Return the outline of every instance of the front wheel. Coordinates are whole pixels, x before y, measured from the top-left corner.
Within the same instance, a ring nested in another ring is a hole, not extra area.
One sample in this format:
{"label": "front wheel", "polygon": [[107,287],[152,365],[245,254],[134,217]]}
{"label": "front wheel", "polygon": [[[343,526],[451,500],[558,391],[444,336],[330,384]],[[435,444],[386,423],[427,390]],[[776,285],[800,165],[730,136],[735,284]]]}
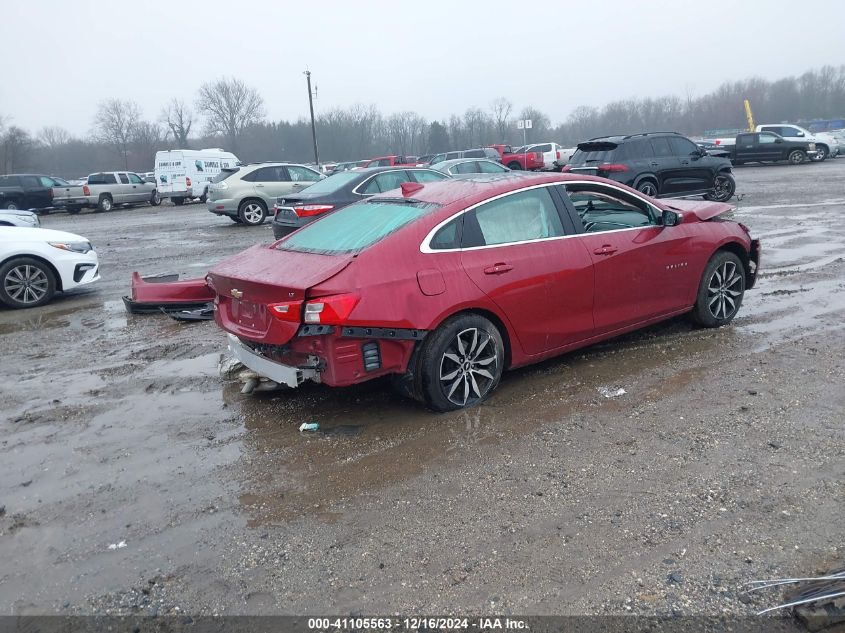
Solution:
{"label": "front wheel", "polygon": [[181,197],[173,197],[171,199],[174,205],[178,206],[182,206],[185,202],[185,199]]}
{"label": "front wheel", "polygon": [[788,156],[788,160],[790,164],[795,165],[801,164],[806,161],[807,157],[805,153],[797,149],[790,152]]}
{"label": "front wheel", "polygon": [[705,194],[704,198],[708,200],[720,202],[726,202],[732,198],[735,192],[736,185],[735,180],[731,174],[725,173],[719,173],[714,180],[714,188],[711,194]]}
{"label": "front wheel", "polygon": [[486,399],[499,383],[504,367],[504,348],[502,336],[496,326],[484,317],[474,314],[464,314],[448,319],[426,339],[420,357],[421,394],[429,408],[441,412],[460,409],[475,405]]}
{"label": "front wheel", "polygon": [[54,296],[56,288],[56,281],[53,271],[42,261],[27,257],[19,257],[6,262],[0,269],[0,301],[9,307],[15,309],[29,308],[44,305]]}
{"label": "front wheel", "polygon": [[150,197],[149,204],[152,206],[158,206],[161,202],[161,198],[157,190],[153,190]]}
{"label": "front wheel", "polygon": [[817,151],[816,155],[812,160],[816,162],[821,162],[825,161],[828,157],[829,153],[828,148],[822,145],[817,145],[816,150]]}
{"label": "front wheel", "polygon": [[650,180],[646,180],[637,185],[637,190],[647,196],[652,197],[656,197],[658,194],[658,189],[657,184]]}
{"label": "front wheel", "polygon": [[263,224],[267,216],[267,209],[263,202],[259,200],[248,200],[241,203],[239,208],[238,215],[242,223],[252,226]]}
{"label": "front wheel", "polygon": [[13,201],[9,201],[4,203],[3,204],[3,208],[7,209],[8,210],[18,210],[19,208],[18,203]]}
{"label": "front wheel", "polygon": [[709,261],[700,282],[695,305],[692,311],[692,317],[695,322],[704,327],[717,327],[728,324],[734,317],[738,311],[744,296],[745,286],[745,273],[743,265],[738,256],[728,251],[719,251]]}

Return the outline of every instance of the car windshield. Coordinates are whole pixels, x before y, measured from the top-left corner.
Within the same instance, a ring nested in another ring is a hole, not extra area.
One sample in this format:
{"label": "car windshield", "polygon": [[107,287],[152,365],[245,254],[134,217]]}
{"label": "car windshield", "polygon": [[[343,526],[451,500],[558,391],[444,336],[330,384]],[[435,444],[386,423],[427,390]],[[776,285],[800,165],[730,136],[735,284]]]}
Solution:
{"label": "car windshield", "polygon": [[353,204],[328,215],[308,225],[291,235],[277,246],[278,250],[326,254],[338,254],[359,252],[431,211],[436,205],[428,203],[404,201],[390,202],[376,200]]}
{"label": "car windshield", "polygon": [[350,171],[346,171],[334,174],[309,186],[305,190],[310,194],[323,194],[332,193],[340,189],[347,184],[361,176],[360,172]]}
{"label": "car windshield", "polygon": [[211,183],[217,183],[221,182],[238,171],[239,170],[238,166],[233,168],[229,168],[223,169],[212,179]]}

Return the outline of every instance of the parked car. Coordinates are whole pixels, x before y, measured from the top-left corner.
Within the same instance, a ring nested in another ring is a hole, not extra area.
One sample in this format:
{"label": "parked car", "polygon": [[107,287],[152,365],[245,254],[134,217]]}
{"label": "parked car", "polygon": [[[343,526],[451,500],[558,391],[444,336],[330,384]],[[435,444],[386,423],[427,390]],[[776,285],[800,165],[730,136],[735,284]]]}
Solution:
{"label": "parked car", "polygon": [[84,208],[93,208],[103,211],[109,211],[116,205],[132,205],[139,204],[156,206],[161,202],[155,183],[146,182],[133,172],[118,171],[120,172],[101,172],[90,174],[84,185],[70,185],[53,188],[53,206],[66,209],[68,213],[75,214]]}
{"label": "parked car", "polygon": [[35,174],[11,174],[7,175],[0,175],[0,208],[12,210],[25,209],[48,209],[54,207],[54,188],[59,186],[62,181],[50,176]]}
{"label": "parked car", "polygon": [[399,188],[404,182],[415,182],[424,183],[447,179],[446,175],[432,169],[412,167],[413,168],[377,167],[341,172],[311,185],[302,191],[279,198],[273,208],[274,217],[272,226],[274,235],[277,239],[329,213],[376,194]]}
{"label": "parked car", "polygon": [[817,153],[814,160],[821,162],[825,160],[829,157],[834,158],[840,153],[839,141],[832,134],[825,132],[819,132],[813,133],[800,126],[792,124],[761,124],[756,127],[756,132],[772,132],[778,134],[787,140],[804,141],[815,143]]}
{"label": "parked car", "polygon": [[279,197],[296,192],[325,177],[318,171],[300,164],[278,163],[257,163],[240,166],[235,166],[222,169],[209,186],[206,205],[209,211],[217,215],[225,215],[235,222],[252,226],[263,224],[267,217],[268,211]]}
{"label": "parked car", "polygon": [[66,291],[99,280],[98,256],[87,238],[67,232],[38,228],[2,227],[0,229],[0,302],[11,308],[28,308],[40,306],[49,302],[57,291]]}
{"label": "parked car", "polygon": [[428,165],[432,164],[432,160],[437,154],[425,154],[417,158],[417,165]]}
{"label": "parked car", "polygon": [[771,132],[762,132],[758,133],[746,133],[737,135],[734,144],[725,146],[717,146],[713,149],[708,150],[712,156],[724,156],[730,159],[733,164],[738,165],[749,162],[770,162],[787,161],[793,164],[801,164],[815,157],[817,153],[815,143],[785,139],[779,135]]}
{"label": "parked car", "polygon": [[735,191],[735,183],[731,170],[732,166],[729,158],[712,156],[707,151],[680,134],[659,132],[620,136],[599,137],[579,144],[575,153],[563,171],[605,177],[634,188],[650,197],[669,197],[703,195],[706,199],[724,202],[730,199]]}
{"label": "parked car", "polygon": [[235,155],[220,148],[208,148],[199,150],[169,150],[157,152],[155,156],[155,179],[160,197],[163,199],[170,198],[175,205],[181,205],[194,198],[199,198],[202,202],[206,201],[210,184],[223,170],[241,164]]}
{"label": "parked car", "polygon": [[498,154],[502,163],[512,170],[520,170],[529,171],[542,170],[545,166],[544,155],[540,152],[526,151],[526,148],[522,148],[512,149],[510,145],[496,144],[491,146]]}
{"label": "parked car", "polygon": [[501,155],[494,148],[488,147],[483,148],[479,148],[447,152],[437,154],[431,157],[430,163],[431,165],[449,160],[454,160],[462,158],[482,158],[498,162],[501,162]]}
{"label": "parked car", "polygon": [[706,328],[728,324],[739,310],[745,291],[754,285],[758,270],[759,246],[746,227],[720,217],[733,209],[727,203],[655,200],[614,181],[576,174],[531,174],[518,178],[451,180],[426,184],[404,183],[401,194],[385,193],[333,212],[272,245],[257,245],[212,267],[206,279],[216,295],[214,316],[219,326],[229,334],[229,349],[237,359],[272,383],[295,387],[310,379],[331,387],[352,385],[390,374],[399,390],[437,411],[460,409],[484,401],[495,389],[505,369],[527,365],[685,313]]}
{"label": "parked car", "polygon": [[463,174],[496,173],[504,173],[513,171],[496,161],[485,159],[471,159],[464,158],[460,159],[450,160],[440,162],[432,165],[431,168],[452,176]]}
{"label": "parked car", "polygon": [[543,169],[548,170],[558,170],[566,164],[571,156],[574,152],[575,148],[567,149],[556,143],[551,142],[547,143],[536,143],[527,146],[525,151],[532,152],[539,152],[543,154],[543,160],[544,164]]}
{"label": "parked car", "polygon": [[[354,169],[359,166],[360,161],[345,161],[337,164],[331,174],[347,171]],[[368,162],[367,160],[363,162]]]}
{"label": "parked car", "polygon": [[402,155],[391,155],[374,158],[369,160],[362,167],[375,167],[386,166],[401,167],[416,166],[416,162],[415,157],[409,157]]}
{"label": "parked car", "polygon": [[13,226],[31,228],[40,226],[40,221],[37,214],[26,210],[4,209],[0,209],[0,226]]}

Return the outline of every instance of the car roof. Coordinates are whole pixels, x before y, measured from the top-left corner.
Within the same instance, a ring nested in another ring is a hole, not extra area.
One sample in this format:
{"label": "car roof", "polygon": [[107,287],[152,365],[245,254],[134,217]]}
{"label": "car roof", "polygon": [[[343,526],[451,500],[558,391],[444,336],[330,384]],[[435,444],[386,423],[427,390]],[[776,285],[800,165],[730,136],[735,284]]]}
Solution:
{"label": "car roof", "polygon": [[585,142],[579,143],[579,145],[598,141],[609,142],[618,144],[624,141],[635,138],[657,136],[664,136],[668,135],[675,136],[684,136],[677,132],[662,132],[650,132],[626,135],[613,135],[597,137],[592,138]]}
{"label": "car roof", "polygon": [[457,164],[482,161],[502,165],[498,162],[485,157],[467,157],[465,158],[451,159],[439,162],[432,165],[432,169],[436,169],[447,168]]}

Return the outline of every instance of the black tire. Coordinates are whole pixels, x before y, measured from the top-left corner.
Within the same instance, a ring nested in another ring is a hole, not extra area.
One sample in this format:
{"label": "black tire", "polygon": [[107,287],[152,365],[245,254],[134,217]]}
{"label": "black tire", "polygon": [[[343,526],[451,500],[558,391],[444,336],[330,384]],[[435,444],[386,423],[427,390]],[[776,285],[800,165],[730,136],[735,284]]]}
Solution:
{"label": "black tire", "polygon": [[638,183],[637,190],[647,196],[651,197],[655,197],[659,194],[658,186],[656,182],[650,179],[646,179]]}
{"label": "black tire", "polygon": [[157,190],[153,190],[150,197],[149,202],[150,206],[159,206],[161,202],[160,196]]}
{"label": "black tire", "polygon": [[3,208],[9,210],[18,210],[20,209],[19,204],[15,201],[7,201],[3,202]]}
{"label": "black tire", "polygon": [[507,165],[508,168],[515,171],[522,170],[522,168],[521,164],[515,161],[513,161]]}
{"label": "black tire", "polygon": [[503,372],[505,357],[502,337],[497,327],[487,319],[477,314],[466,313],[449,318],[425,339],[419,358],[419,392],[427,406],[436,411],[442,412],[460,409],[475,405],[485,400],[497,386]]}
{"label": "black tire", "polygon": [[746,285],[745,269],[740,259],[736,254],[726,251],[718,251],[708,262],[701,280],[691,316],[698,325],[710,328],[726,325],[735,317],[741,305]]}
{"label": "black tire", "polygon": [[110,195],[104,194],[100,196],[98,201],[97,210],[105,212],[112,210],[113,206],[113,201]]}
{"label": "black tire", "polygon": [[735,180],[731,174],[725,172],[717,174],[714,183],[714,192],[703,196],[707,200],[722,202],[726,202],[732,198],[735,192],[736,186]]}
{"label": "black tire", "polygon": [[171,199],[174,205],[178,206],[182,206],[185,202],[185,199],[181,197],[173,197]]}
{"label": "black tire", "polygon": [[266,205],[262,200],[256,199],[248,199],[241,202],[238,211],[238,217],[244,225],[255,226],[263,224],[266,219],[268,214]]}
{"label": "black tire", "polygon": [[0,269],[0,302],[13,309],[19,309],[37,307],[45,304],[51,300],[56,290],[56,280],[53,270],[42,261],[27,257],[19,257],[7,261]]}
{"label": "black tire", "polygon": [[207,200],[207,196],[208,192],[207,188],[203,190],[203,194],[199,197],[199,201],[203,204],[205,204]]}
{"label": "black tire", "polygon": [[242,219],[241,221],[240,217],[227,215],[227,217],[235,223],[240,224],[242,223]]}
{"label": "black tire", "polygon": [[802,150],[796,149],[790,152],[788,156],[788,160],[790,164],[794,165],[798,165],[804,163],[807,159],[807,155]]}

